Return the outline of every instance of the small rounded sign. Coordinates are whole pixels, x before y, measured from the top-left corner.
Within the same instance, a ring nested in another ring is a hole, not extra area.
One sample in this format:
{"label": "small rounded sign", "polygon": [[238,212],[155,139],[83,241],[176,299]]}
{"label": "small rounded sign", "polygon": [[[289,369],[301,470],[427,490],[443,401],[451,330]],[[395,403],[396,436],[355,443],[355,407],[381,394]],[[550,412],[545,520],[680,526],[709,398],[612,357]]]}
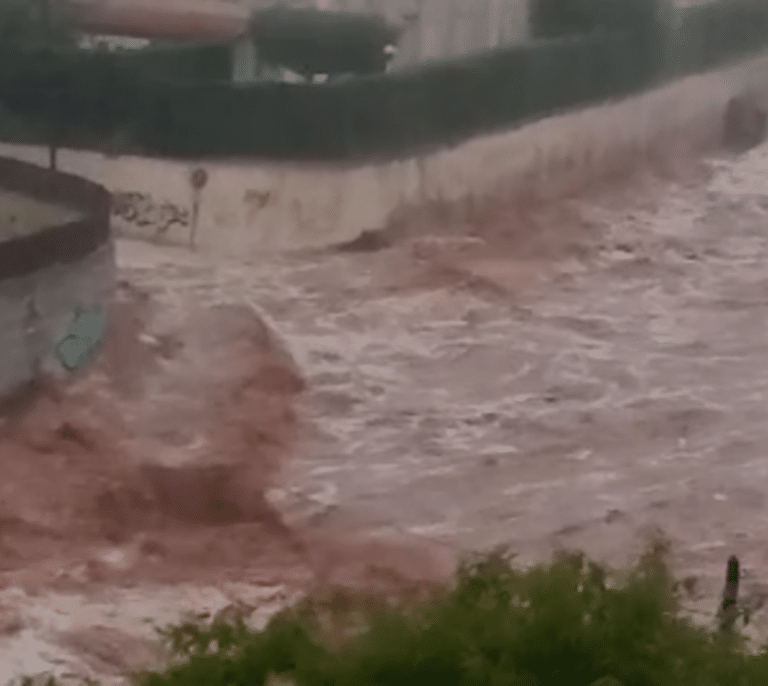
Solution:
{"label": "small rounded sign", "polygon": [[192,171],[190,177],[190,181],[193,188],[199,190],[203,188],[206,184],[208,180],[208,174],[206,170],[202,168],[197,168]]}

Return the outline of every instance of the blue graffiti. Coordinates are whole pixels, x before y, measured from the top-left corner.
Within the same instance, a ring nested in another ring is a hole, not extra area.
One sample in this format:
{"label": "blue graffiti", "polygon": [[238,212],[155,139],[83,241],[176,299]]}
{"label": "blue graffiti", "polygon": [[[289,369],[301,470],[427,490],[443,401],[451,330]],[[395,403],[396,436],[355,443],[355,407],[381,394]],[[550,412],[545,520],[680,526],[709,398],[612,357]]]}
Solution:
{"label": "blue graffiti", "polygon": [[81,367],[92,359],[100,344],[106,327],[106,319],[103,309],[100,305],[94,305],[89,308],[78,307],[74,314],[74,318],[63,337],[56,346],[55,351],[56,356],[66,370],[73,371]]}

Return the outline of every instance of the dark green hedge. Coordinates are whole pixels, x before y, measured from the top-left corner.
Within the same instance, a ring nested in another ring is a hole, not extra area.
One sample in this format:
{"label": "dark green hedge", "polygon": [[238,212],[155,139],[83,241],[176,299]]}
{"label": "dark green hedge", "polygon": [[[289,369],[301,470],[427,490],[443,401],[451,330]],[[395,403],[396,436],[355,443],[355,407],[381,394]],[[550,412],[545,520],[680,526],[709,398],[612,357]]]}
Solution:
{"label": "dark green hedge", "polygon": [[[722,2],[688,11],[669,36],[658,30],[659,24],[643,24],[631,31],[609,32],[604,28],[589,35],[533,41],[529,44],[499,48],[458,59],[438,61],[382,75],[316,84],[263,83],[241,86],[214,79],[205,84],[177,75],[172,79],[158,78],[163,72],[116,54],[19,55],[0,49],[0,102],[17,117],[0,110],[0,128],[5,139],[19,135],[18,115],[30,122],[29,140],[54,119],[58,135],[65,144],[98,147],[118,130],[130,141],[129,151],[180,157],[246,157],[305,160],[352,160],[406,157],[423,150],[455,144],[477,134],[512,128],[549,114],[637,92],[671,75],[706,69],[768,44],[768,0]],[[208,66],[215,64],[216,49],[210,46]]]}
{"label": "dark green hedge", "polygon": [[750,51],[758,50],[768,43],[768,3],[764,0],[720,0],[719,2],[686,9],[676,30],[670,38],[673,45],[673,56],[676,70],[680,72],[693,72],[710,68]]}
{"label": "dark green hedge", "polygon": [[439,61],[390,74],[317,85],[309,84],[264,83],[240,88],[224,84],[149,83],[148,110],[136,112],[135,121],[142,123],[135,142],[148,151],[175,156],[241,155],[299,159],[352,159],[408,155],[421,148],[453,144],[479,133],[503,129],[557,110],[631,92],[647,83],[651,75],[637,55],[642,48],[631,36],[614,34],[567,38],[493,50],[459,60]]}
{"label": "dark green hedge", "polygon": [[[46,139],[54,138],[66,143],[81,132],[105,135],[135,117],[139,107],[144,103],[142,84],[133,72],[120,66],[111,54],[103,53],[87,54],[80,51],[56,52],[46,51],[26,52],[13,48],[1,47],[0,55],[0,98],[6,117],[0,117],[0,122],[10,114],[15,115],[28,123],[33,131],[46,131]],[[18,127],[9,126],[12,131]]]}
{"label": "dark green hedge", "polygon": [[135,70],[140,77],[164,81],[197,82],[230,81],[232,76],[232,46],[228,43],[219,43],[215,44],[173,45],[151,46],[136,50],[128,50],[115,53],[115,59],[121,66]]}
{"label": "dark green hedge", "polygon": [[656,22],[660,3],[667,0],[530,0],[530,35],[534,38],[550,38],[571,35],[585,35],[599,29],[612,30],[630,30],[639,31],[643,26],[649,31]]}

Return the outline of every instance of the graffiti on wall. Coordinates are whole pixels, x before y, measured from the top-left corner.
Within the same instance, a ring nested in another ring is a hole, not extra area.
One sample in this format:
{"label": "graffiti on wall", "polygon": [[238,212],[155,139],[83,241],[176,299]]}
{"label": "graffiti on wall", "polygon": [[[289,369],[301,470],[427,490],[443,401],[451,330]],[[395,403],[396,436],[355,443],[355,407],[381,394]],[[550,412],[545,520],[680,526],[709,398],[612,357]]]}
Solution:
{"label": "graffiti on wall", "polygon": [[112,216],[143,232],[151,232],[156,239],[165,234],[172,226],[177,225],[183,228],[189,228],[191,221],[191,212],[189,208],[177,205],[166,200],[156,201],[151,195],[133,191],[127,192],[119,191],[112,194]]}
{"label": "graffiti on wall", "polygon": [[57,359],[67,371],[73,371],[80,368],[93,358],[102,340],[106,324],[104,311],[98,304],[87,308],[79,306],[74,313],[71,322],[63,336],[58,342],[54,350]]}

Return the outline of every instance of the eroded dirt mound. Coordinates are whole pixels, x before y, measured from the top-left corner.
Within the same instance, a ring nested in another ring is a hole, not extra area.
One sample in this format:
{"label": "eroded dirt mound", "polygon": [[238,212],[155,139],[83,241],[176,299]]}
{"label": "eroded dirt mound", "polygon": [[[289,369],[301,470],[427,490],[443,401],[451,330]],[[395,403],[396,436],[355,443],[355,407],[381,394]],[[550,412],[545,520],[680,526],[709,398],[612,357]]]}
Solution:
{"label": "eroded dirt mound", "polygon": [[196,525],[256,521],[283,527],[263,496],[285,456],[290,452],[298,421],[292,404],[305,385],[289,353],[257,313],[247,305],[217,304],[199,308],[190,315],[178,316],[124,282],[118,289],[112,310],[110,330],[97,361],[69,384],[48,379],[24,405],[6,418],[0,438],[0,536],[6,549],[0,566],[8,570],[74,540],[125,539],[133,532],[182,523]]}

